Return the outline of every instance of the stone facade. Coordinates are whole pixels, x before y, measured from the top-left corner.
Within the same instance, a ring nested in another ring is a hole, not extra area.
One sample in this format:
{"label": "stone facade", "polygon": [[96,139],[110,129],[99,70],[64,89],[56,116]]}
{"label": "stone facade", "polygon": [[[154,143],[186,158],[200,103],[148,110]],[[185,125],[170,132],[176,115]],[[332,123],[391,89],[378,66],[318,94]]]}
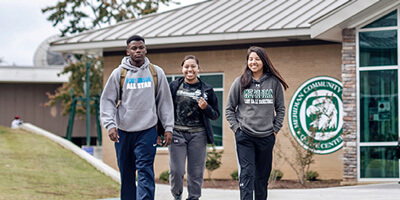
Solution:
{"label": "stone facade", "polygon": [[343,131],[343,138],[344,142],[343,151],[343,184],[355,184],[357,181],[357,112],[356,101],[357,101],[356,84],[356,33],[355,29],[343,29],[342,34],[343,41],[342,46],[342,71],[343,93],[342,99],[343,101],[344,120]]}

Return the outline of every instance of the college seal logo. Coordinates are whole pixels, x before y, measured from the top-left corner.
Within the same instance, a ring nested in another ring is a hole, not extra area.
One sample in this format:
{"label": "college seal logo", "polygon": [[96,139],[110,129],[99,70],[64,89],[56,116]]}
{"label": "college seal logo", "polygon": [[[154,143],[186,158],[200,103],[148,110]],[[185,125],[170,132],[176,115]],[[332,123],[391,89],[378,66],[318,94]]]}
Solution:
{"label": "college seal logo", "polygon": [[315,153],[320,154],[330,154],[340,149],[343,145],[342,129],[343,125],[343,103],[341,98],[342,96],[342,83],[338,80],[334,78],[325,76],[311,78],[305,82],[297,89],[292,98],[289,105],[288,116],[289,127],[293,136],[302,147]]}

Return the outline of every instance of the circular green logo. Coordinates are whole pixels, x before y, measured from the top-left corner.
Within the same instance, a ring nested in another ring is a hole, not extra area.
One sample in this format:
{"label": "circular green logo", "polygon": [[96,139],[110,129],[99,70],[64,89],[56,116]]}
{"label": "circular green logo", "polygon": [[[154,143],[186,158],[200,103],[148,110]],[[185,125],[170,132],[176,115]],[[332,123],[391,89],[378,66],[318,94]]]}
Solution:
{"label": "circular green logo", "polygon": [[343,125],[343,103],[341,98],[342,96],[342,83],[338,80],[332,77],[322,76],[309,79],[300,86],[293,95],[289,105],[288,116],[289,127],[293,136],[302,147],[315,153],[320,154],[327,154],[332,153],[340,149],[343,145],[342,129]]}

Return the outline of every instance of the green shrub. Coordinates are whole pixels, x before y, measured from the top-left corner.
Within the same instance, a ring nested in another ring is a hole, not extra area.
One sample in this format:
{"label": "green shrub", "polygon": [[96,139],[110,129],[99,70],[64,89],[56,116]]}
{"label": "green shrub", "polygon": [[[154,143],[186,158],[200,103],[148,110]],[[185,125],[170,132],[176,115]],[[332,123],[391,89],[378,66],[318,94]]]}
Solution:
{"label": "green shrub", "polygon": [[230,175],[231,176],[233,180],[238,180],[238,170],[234,170]]}
{"label": "green shrub", "polygon": [[314,171],[310,171],[312,170],[306,172],[306,179],[310,181],[316,181],[319,175],[318,172]]}
{"label": "green shrub", "polygon": [[162,172],[159,177],[159,180],[162,182],[168,183],[169,181],[169,171],[168,170],[163,172]]}
{"label": "green shrub", "polygon": [[282,171],[278,169],[275,169],[271,171],[270,180],[279,180],[283,177],[283,173]]}
{"label": "green shrub", "polygon": [[206,164],[205,168],[207,169],[208,173],[208,179],[212,181],[211,176],[212,172],[217,169],[222,165],[221,159],[222,159],[223,150],[217,150],[214,144],[212,145],[207,145],[208,149],[210,146],[212,149],[212,151],[207,151]]}

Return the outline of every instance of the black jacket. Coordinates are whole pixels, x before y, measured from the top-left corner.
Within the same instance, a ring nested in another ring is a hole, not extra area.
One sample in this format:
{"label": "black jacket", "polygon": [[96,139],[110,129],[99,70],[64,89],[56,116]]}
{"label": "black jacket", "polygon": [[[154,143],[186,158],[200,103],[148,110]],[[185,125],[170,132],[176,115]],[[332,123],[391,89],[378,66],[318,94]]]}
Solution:
{"label": "black jacket", "polygon": [[[214,91],[212,87],[206,83],[201,81],[200,78],[198,78],[201,84],[201,95],[204,99],[204,94],[206,94],[207,98],[206,100],[208,104],[206,109],[202,110],[203,109],[200,109],[202,114],[203,120],[203,122],[205,126],[205,130],[207,134],[207,143],[210,144],[214,144],[214,137],[211,125],[209,119],[216,120],[220,115],[220,114],[218,106],[218,101]],[[182,77],[175,80],[170,83],[170,88],[174,104],[174,107],[176,107],[175,102],[176,94],[179,87],[183,82],[184,78]]]}

